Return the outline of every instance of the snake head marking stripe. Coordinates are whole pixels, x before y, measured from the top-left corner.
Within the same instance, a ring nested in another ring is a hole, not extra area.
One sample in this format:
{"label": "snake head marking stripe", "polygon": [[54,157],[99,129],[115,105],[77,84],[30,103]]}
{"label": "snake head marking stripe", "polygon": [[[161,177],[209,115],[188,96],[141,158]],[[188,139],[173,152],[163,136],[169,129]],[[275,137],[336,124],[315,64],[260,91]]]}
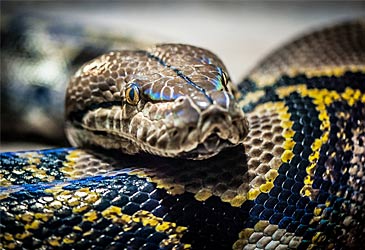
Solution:
{"label": "snake head marking stripe", "polygon": [[234,88],[230,82],[226,69],[221,60],[212,53],[206,50],[188,45],[174,44],[162,44],[145,51],[116,51],[105,54],[82,66],[71,80],[68,87],[66,97],[67,134],[71,143],[78,146],[95,145],[107,148],[115,148],[129,154],[144,152],[167,157],[179,157],[195,159],[201,159],[210,157],[220,152],[224,148],[234,146],[242,142],[248,131],[248,125],[243,113],[237,105],[234,95]]}

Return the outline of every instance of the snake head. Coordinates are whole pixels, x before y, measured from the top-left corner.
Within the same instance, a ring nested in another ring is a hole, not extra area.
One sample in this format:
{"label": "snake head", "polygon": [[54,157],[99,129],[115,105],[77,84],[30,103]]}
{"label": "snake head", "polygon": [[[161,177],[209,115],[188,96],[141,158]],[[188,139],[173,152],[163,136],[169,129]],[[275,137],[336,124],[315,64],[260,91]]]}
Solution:
{"label": "snake head", "polygon": [[71,143],[75,146],[84,146],[93,145],[109,148],[121,149],[124,153],[133,154],[144,152],[166,157],[177,157],[195,159],[204,159],[219,153],[222,149],[240,144],[248,133],[248,123],[241,109],[236,102],[234,89],[225,67],[219,58],[209,51],[193,46],[177,44],[161,44],[147,50],[131,51],[116,51],[105,54],[83,65],[76,73],[68,85],[66,97],[66,133]]}

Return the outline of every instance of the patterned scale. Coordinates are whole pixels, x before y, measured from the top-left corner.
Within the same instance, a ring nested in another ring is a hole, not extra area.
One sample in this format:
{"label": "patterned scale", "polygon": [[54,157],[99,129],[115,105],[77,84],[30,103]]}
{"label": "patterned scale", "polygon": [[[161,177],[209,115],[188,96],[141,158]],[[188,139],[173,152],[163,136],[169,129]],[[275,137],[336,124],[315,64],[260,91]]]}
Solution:
{"label": "patterned scale", "polygon": [[246,114],[250,127],[248,134],[243,144],[206,160],[196,161],[161,158],[147,155],[131,156],[121,154],[117,151],[96,151],[72,148],[8,153],[1,153],[0,181],[1,246],[6,249],[243,249],[359,249],[365,237],[365,206],[364,202],[365,190],[364,172],[365,168],[365,26],[364,21],[354,21],[311,33],[283,47],[268,57],[238,86],[241,94],[239,102]]}

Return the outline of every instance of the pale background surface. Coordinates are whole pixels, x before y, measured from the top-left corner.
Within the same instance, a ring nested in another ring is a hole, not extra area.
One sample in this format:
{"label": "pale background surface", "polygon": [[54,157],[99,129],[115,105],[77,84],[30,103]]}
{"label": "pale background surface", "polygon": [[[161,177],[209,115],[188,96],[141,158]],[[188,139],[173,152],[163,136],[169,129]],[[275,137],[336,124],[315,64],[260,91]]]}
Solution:
{"label": "pale background surface", "polygon": [[[81,2],[69,1],[60,3],[50,2],[18,2],[12,3],[2,1],[2,11],[18,9],[34,11],[55,19],[77,24],[94,26],[113,30],[131,33],[140,38],[156,42],[174,42],[187,43],[209,49],[219,55],[226,65],[234,82],[238,82],[261,58],[285,42],[302,33],[321,26],[353,18],[365,16],[365,2],[303,2],[299,1],[283,2],[212,2],[208,1],[192,2],[172,2],[168,1],[156,2],[109,2],[105,3],[91,2]],[[30,145],[9,144],[1,146],[0,151],[17,149],[44,148],[44,145]]]}

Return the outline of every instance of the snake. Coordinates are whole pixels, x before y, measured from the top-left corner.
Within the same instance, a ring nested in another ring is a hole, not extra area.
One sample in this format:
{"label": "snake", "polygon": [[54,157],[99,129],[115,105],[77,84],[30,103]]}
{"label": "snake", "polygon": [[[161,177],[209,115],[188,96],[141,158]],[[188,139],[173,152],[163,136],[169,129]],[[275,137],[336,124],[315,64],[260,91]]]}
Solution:
{"label": "snake", "polygon": [[224,63],[213,53],[205,49],[190,45],[169,43],[134,49],[108,51],[110,46],[101,46],[106,52],[80,61],[65,90],[65,131],[71,147],[1,153],[0,183],[0,244],[3,249],[271,249],[361,249],[365,234],[365,22],[361,19],[343,22],[309,32],[287,43],[267,56],[238,84],[233,84]]}

